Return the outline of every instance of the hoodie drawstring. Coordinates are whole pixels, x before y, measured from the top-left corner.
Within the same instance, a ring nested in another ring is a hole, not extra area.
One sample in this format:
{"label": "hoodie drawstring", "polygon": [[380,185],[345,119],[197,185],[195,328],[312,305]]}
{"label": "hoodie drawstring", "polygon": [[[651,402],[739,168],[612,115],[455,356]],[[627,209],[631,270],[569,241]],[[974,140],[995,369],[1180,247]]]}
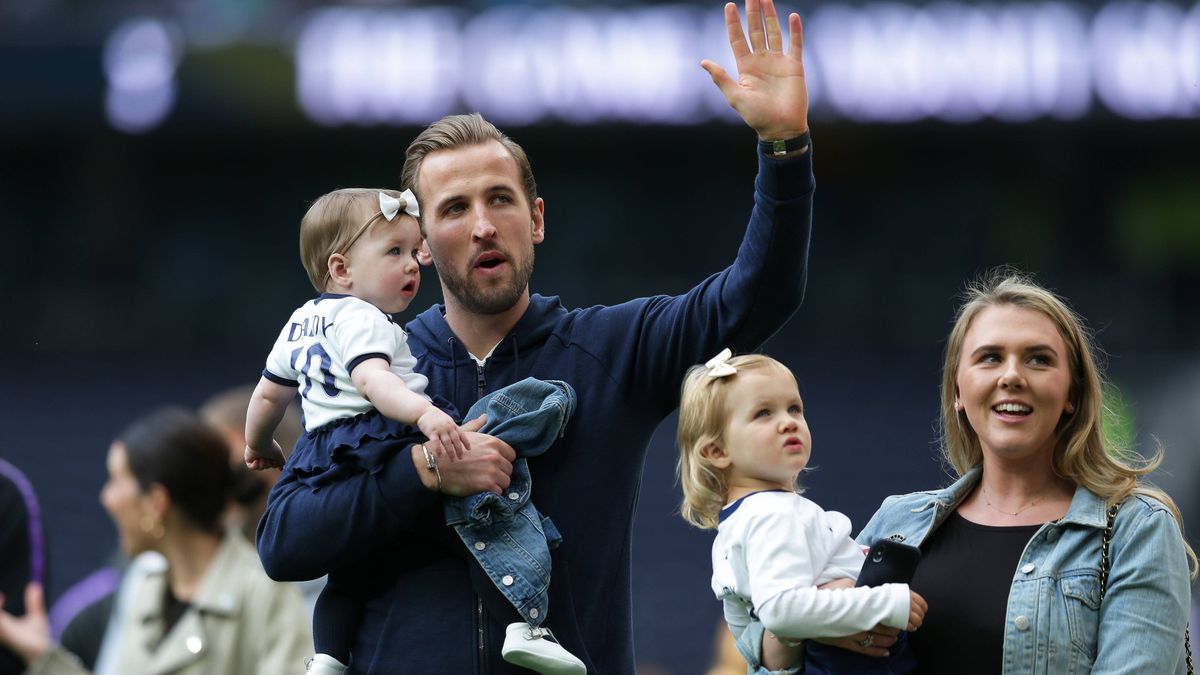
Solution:
{"label": "hoodie drawstring", "polygon": [[[456,339],[452,334],[447,340],[450,352],[450,359],[452,367],[452,376],[451,381],[453,384],[453,390],[450,398],[451,402],[457,399],[457,360],[455,354]],[[460,411],[460,415],[465,413],[465,411]]]}

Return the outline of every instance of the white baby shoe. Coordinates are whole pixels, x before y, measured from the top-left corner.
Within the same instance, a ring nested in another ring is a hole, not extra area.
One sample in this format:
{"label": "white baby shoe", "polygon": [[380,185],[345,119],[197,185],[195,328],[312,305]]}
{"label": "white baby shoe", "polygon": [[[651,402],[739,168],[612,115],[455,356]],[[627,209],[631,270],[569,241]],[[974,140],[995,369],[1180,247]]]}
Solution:
{"label": "white baby shoe", "polygon": [[348,672],[348,667],[333,657],[325,654],[317,654],[312,658],[306,660],[306,673],[309,675],[343,675]]}
{"label": "white baby shoe", "polygon": [[535,671],[544,675],[586,675],[586,668],[580,660],[560,645],[547,628],[535,628],[524,622],[518,622],[507,625],[505,643],[502,648],[502,656],[506,661]]}

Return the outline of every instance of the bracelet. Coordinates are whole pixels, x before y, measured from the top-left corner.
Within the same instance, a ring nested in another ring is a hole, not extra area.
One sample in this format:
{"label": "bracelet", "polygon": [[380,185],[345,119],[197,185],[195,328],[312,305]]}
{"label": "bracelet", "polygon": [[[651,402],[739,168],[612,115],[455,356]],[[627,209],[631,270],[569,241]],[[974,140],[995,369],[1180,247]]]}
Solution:
{"label": "bracelet", "polygon": [[426,468],[429,470],[434,472],[437,480],[437,488],[439,492],[442,490],[443,484],[439,468],[433,455],[424,444],[420,446],[426,462]]}
{"label": "bracelet", "polygon": [[760,140],[759,145],[760,149],[767,155],[777,159],[786,157],[794,153],[798,153],[802,154],[807,151],[811,143],[811,134],[807,131],[796,138],[788,139],[772,140],[768,141]]}

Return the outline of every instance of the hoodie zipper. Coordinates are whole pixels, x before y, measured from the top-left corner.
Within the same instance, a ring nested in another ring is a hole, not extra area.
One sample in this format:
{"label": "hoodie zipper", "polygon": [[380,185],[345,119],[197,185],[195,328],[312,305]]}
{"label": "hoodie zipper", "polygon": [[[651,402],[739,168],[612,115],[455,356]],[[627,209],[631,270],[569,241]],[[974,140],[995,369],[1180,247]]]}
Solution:
{"label": "hoodie zipper", "polygon": [[[484,611],[482,599],[477,596],[476,601],[477,639],[478,660],[479,668],[478,672],[483,675],[487,672],[485,645],[485,634]],[[484,374],[484,368],[482,364],[477,364],[477,400],[483,397],[486,384]]]}

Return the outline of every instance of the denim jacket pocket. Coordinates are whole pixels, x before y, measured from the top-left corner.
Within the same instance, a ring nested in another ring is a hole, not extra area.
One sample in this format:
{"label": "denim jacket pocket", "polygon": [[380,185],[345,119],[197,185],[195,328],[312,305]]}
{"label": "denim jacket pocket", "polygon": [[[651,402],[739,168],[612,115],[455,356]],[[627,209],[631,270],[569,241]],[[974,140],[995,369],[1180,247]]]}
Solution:
{"label": "denim jacket pocket", "polygon": [[1073,647],[1090,661],[1094,660],[1096,655],[1096,644],[1099,625],[1100,590],[1099,575],[1093,572],[1084,572],[1061,578],[1059,584],[1063,597],[1070,636]]}

